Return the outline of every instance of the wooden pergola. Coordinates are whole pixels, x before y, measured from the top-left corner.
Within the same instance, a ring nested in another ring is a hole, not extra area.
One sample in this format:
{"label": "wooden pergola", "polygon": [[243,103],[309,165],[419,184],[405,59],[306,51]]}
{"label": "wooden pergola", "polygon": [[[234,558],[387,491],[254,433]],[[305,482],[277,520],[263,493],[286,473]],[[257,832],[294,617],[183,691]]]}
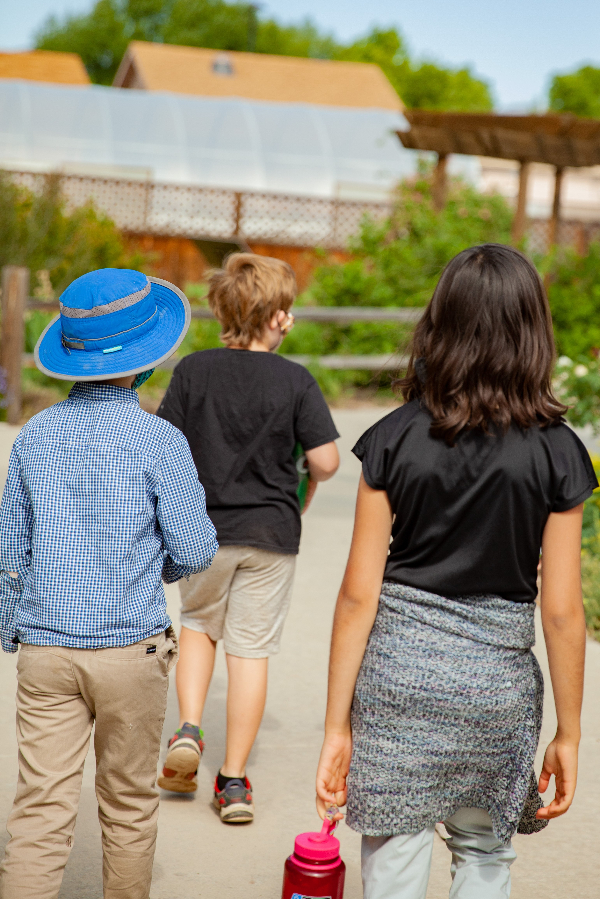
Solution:
{"label": "wooden pergola", "polygon": [[447,187],[447,159],[450,154],[458,154],[515,160],[520,163],[518,196],[512,231],[513,240],[517,242],[523,237],[526,223],[526,206],[529,171],[532,163],[544,163],[555,167],[554,195],[549,235],[549,245],[555,244],[560,213],[560,203],[563,175],[566,168],[600,165],[600,120],[582,119],[570,114],[518,115],[500,115],[484,113],[454,113],[417,110],[407,110],[404,114],[410,125],[410,130],[396,132],[405,148],[437,152],[438,160],[434,176],[434,203],[439,210],[445,203]]}

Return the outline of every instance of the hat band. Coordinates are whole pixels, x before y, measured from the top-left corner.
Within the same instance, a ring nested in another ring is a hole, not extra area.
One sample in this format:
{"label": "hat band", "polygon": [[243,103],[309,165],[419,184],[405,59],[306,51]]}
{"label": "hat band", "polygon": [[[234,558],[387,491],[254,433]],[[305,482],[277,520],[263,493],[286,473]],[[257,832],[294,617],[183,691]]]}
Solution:
{"label": "hat band", "polygon": [[142,336],[154,326],[158,317],[158,309],[155,307],[154,311],[150,317],[140,324],[136,326],[114,334],[103,337],[82,339],[78,338],[66,337],[61,329],[61,341],[64,348],[68,350],[99,351],[105,352],[108,349],[112,349],[111,344],[119,343],[119,346],[114,346],[114,351],[120,350],[122,346],[139,339]]}
{"label": "hat band", "polygon": [[69,307],[60,303],[60,311],[62,316],[69,318],[74,318],[78,319],[87,318],[94,318],[128,308],[147,296],[150,292],[151,288],[151,284],[148,280],[146,285],[142,288],[128,295],[105,304],[93,306],[91,309],[85,309],[74,307]]}

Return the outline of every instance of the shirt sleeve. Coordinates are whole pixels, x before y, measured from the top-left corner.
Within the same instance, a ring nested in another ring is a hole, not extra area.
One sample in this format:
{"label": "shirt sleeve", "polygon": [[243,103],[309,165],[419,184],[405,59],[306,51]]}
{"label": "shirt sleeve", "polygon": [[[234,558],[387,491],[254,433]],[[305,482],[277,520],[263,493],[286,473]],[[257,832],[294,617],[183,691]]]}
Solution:
{"label": "shirt sleeve", "polygon": [[564,439],[556,450],[554,461],[557,476],[558,488],[555,493],[551,508],[551,512],[563,512],[575,507],[590,497],[599,484],[588,452],[581,440],[568,426],[564,425]]}
{"label": "shirt sleeve", "polygon": [[187,380],[184,376],[181,362],[176,367],[164,397],[158,409],[156,414],[161,418],[168,421],[184,433],[187,417],[188,397]]}
{"label": "shirt sleeve", "polygon": [[0,570],[25,575],[30,568],[33,521],[33,511],[28,493],[23,482],[21,467],[22,431],[16,439],[11,452],[8,473],[0,506]]}
{"label": "shirt sleeve", "polygon": [[187,441],[182,434],[176,434],[166,447],[160,459],[157,505],[157,518],[162,532],[166,556],[163,569],[163,579],[168,583],[208,569],[218,549],[215,528],[207,513],[204,489],[200,483]]}
{"label": "shirt sleeve", "polygon": [[310,375],[310,382],[300,398],[295,419],[294,426],[296,440],[300,443],[304,451],[310,450],[335,440],[340,436],[336,428],[324,397],[316,381]]}
{"label": "shirt sleeve", "polygon": [[362,463],[362,471],[365,482],[373,489],[386,490],[386,471],[387,453],[378,423],[363,434],[351,451]]}
{"label": "shirt sleeve", "polygon": [[[5,652],[16,652],[18,648],[15,638],[14,620],[23,590],[24,577],[28,571],[31,563],[31,550],[33,519],[33,509],[22,478],[20,453],[22,440],[22,431],[14,443],[10,457],[8,474],[0,506],[0,644]],[[11,573],[16,573],[17,577],[13,577]]]}
{"label": "shirt sleeve", "polygon": [[410,423],[419,411],[420,407],[418,402],[413,401],[400,407],[379,420],[361,436],[352,450],[353,454],[362,462],[362,470],[365,481],[372,489],[381,490],[386,490],[390,459],[394,454],[395,447],[403,431]]}

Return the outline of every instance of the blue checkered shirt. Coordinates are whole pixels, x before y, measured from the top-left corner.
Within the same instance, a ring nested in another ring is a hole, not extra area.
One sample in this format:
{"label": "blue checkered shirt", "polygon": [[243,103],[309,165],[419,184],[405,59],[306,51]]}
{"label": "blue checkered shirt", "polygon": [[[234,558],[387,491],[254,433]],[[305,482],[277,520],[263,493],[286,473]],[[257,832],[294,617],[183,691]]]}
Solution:
{"label": "blue checkered shirt", "polygon": [[18,435],[13,448],[0,511],[0,638],[4,651],[17,651],[17,641],[31,644],[91,648],[128,645],[160,632],[170,625],[162,581],[171,582],[208,568],[218,548],[215,529],[207,514],[204,495],[186,438],[173,425],[140,409],[136,391],[104,384],[76,383],[66,400],[34,416]]}

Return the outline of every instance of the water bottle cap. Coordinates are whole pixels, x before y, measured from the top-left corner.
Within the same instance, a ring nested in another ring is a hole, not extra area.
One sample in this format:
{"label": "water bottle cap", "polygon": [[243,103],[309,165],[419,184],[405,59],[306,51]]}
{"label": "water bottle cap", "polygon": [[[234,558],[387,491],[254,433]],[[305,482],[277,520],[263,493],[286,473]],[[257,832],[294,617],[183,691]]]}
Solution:
{"label": "water bottle cap", "polygon": [[339,857],[340,841],[330,833],[326,832],[328,828],[324,825],[322,832],[309,832],[298,835],[295,840],[294,853],[307,861],[331,861],[335,860]]}

